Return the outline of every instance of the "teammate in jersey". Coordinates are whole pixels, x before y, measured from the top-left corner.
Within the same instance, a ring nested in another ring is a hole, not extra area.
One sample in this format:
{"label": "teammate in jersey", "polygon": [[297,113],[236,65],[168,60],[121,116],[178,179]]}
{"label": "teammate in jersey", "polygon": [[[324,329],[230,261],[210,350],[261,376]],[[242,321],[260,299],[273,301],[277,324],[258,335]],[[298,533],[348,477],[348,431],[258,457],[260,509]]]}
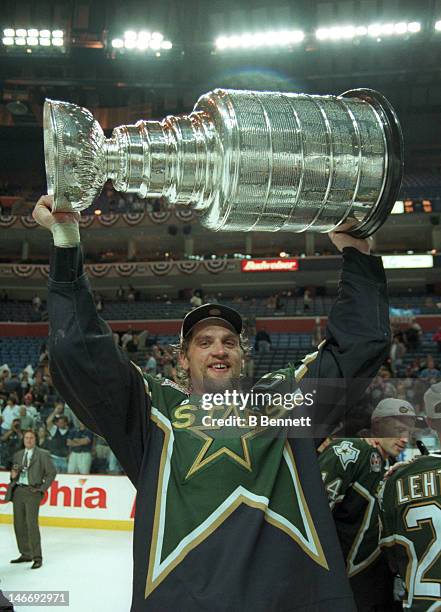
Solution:
{"label": "teammate in jersey", "polygon": [[[437,451],[420,457],[404,465],[394,472],[383,484],[379,492],[381,532],[380,546],[386,551],[391,569],[402,577],[405,590],[403,609],[415,612],[441,612],[441,453]],[[441,442],[441,382],[429,387],[424,396],[425,411],[428,423],[437,433]]]}
{"label": "teammate in jersey", "polygon": [[[376,500],[376,495],[390,457],[396,458],[407,444],[409,433],[415,422],[415,412],[411,404],[401,400],[388,398],[379,402],[371,417],[372,437],[375,447],[363,439],[357,438],[340,439],[330,444],[319,456],[319,463],[346,563],[347,572],[359,612],[390,612],[393,608],[393,577],[381,552],[378,544],[379,536],[378,507]],[[383,437],[393,434],[397,437]]]}
{"label": "teammate in jersey", "polygon": [[[104,436],[137,490],[134,536],[134,567],[132,612],[226,612],[307,612],[351,612],[355,609],[334,525],[322,484],[313,439],[264,436],[253,430],[244,430],[239,438],[219,437],[220,427],[201,424],[198,403],[205,388],[227,388],[240,374],[244,354],[241,341],[242,319],[234,310],[216,304],[203,306],[186,315],[181,328],[181,363],[190,385],[183,387],[171,381],[144,376],[115,345],[110,327],[97,315],[88,281],[83,271],[77,213],[51,213],[52,199],[44,195],[35,207],[34,218],[53,233],[54,247],[52,254],[48,301],[50,325],[50,366],[55,387],[89,428]],[[385,273],[380,259],[369,254],[369,243],[339,232],[330,238],[343,253],[343,265],[338,297],[329,315],[325,341],[315,353],[277,373],[273,379],[288,386],[291,392],[315,378],[344,380],[351,390],[360,388],[359,380],[372,378],[389,352],[390,332]],[[325,394],[318,390],[312,416],[335,425],[342,417],[341,388],[333,391],[328,384]]]}

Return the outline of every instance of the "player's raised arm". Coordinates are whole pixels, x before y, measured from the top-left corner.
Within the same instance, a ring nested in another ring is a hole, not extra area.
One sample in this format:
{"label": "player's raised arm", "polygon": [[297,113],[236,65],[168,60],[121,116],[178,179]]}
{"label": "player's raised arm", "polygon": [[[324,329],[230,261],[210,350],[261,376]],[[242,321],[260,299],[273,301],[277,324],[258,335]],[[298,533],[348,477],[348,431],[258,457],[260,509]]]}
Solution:
{"label": "player's raised arm", "polygon": [[78,213],[52,213],[52,197],[42,196],[34,209],[33,216],[38,223],[51,231],[55,244],[52,250],[48,298],[48,308],[50,325],[49,346],[51,375],[58,391],[88,428],[105,437],[131,480],[135,483],[143,455],[149,417],[150,403],[142,376],[129,361],[125,354],[115,345],[110,327],[97,314],[88,278],[83,271],[83,260],[80,242]]}
{"label": "player's raised arm", "polygon": [[317,381],[317,394],[315,404],[315,423],[330,428],[339,423],[344,416],[347,408],[358,400],[367,386],[370,378],[376,373],[388,355],[390,344],[389,308],[385,275],[381,258],[371,255],[369,240],[357,239],[343,232],[332,232],[329,237],[343,254],[343,264],[337,298],[330,311],[326,330],[325,341],[318,352],[317,357],[308,364],[308,376]]}

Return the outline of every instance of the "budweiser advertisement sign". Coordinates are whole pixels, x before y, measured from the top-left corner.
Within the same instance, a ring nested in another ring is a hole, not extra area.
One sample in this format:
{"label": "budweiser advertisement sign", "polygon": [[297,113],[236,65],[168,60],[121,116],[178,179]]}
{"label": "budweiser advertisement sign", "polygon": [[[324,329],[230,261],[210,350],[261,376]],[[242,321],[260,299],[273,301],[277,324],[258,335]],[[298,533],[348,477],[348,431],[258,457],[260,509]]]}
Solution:
{"label": "budweiser advertisement sign", "polygon": [[292,272],[298,270],[298,259],[293,259],[281,258],[279,259],[260,259],[242,260],[241,265],[242,272]]}

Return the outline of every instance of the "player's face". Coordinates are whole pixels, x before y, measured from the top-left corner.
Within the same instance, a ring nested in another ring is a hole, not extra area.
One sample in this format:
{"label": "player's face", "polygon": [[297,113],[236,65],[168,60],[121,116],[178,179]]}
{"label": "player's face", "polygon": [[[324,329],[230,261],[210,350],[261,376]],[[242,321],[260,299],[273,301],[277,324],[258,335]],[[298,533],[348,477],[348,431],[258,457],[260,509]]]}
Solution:
{"label": "player's face", "polygon": [[375,436],[379,438],[404,438],[408,439],[415,426],[415,417],[387,417],[383,418],[377,419],[372,423],[372,429]]}
{"label": "player's face", "polygon": [[181,357],[182,367],[188,371],[194,392],[200,394],[208,392],[220,392],[229,388],[238,380],[241,371],[242,357],[242,350],[240,346],[239,337],[226,323],[221,322],[214,324],[210,321],[202,321],[194,327],[186,355]]}
{"label": "player's face", "polygon": [[408,437],[401,437],[399,438],[383,438],[379,439],[380,446],[383,450],[385,455],[392,457],[396,457],[406,448],[408,441]]}

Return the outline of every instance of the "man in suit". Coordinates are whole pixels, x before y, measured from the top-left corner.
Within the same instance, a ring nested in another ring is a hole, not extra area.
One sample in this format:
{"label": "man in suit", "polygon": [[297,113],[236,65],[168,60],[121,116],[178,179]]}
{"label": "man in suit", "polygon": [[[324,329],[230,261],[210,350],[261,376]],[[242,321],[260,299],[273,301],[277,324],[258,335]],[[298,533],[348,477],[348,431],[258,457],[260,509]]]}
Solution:
{"label": "man in suit", "polygon": [[38,520],[39,506],[44,493],[50,486],[56,475],[56,470],[48,451],[36,447],[36,435],[34,431],[29,430],[24,433],[24,449],[16,452],[13,458],[13,466],[11,472],[11,480],[4,501],[13,501],[14,529],[20,554],[19,558],[10,561],[12,563],[33,562],[31,569],[39,569],[42,565],[42,558],[40,534]]}

